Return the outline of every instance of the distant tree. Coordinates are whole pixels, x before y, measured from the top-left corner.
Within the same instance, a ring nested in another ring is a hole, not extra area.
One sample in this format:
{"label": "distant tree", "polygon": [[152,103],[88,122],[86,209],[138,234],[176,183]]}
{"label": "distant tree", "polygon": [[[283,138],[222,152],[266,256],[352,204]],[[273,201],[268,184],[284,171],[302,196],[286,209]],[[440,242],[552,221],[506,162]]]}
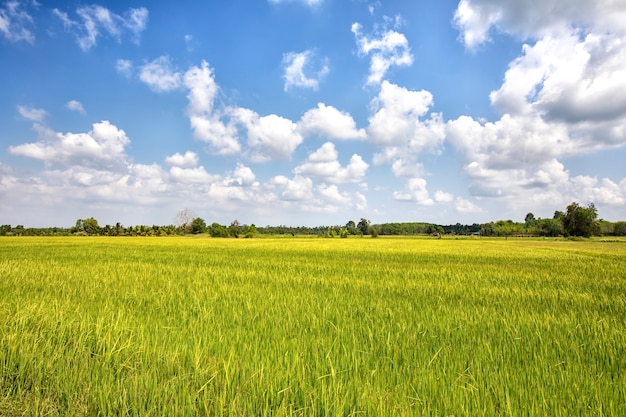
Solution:
{"label": "distant tree", "polygon": [[626,236],[626,221],[619,221],[614,223],[613,232],[614,236]]}
{"label": "distant tree", "polygon": [[185,208],[185,209],[178,211],[176,215],[174,220],[174,224],[180,229],[182,233],[188,233],[192,221],[197,217],[195,213],[190,208]]}
{"label": "distant tree", "polygon": [[0,226],[0,236],[5,236],[12,231],[11,225],[8,224]]}
{"label": "distant tree", "polygon": [[534,214],[531,212],[529,212],[525,217],[525,224],[527,228],[533,227],[536,225],[537,221],[535,218]]}
{"label": "distant tree", "polygon": [[70,229],[71,233],[79,233],[84,231],[83,222],[83,220],[81,219],[77,219],[75,225]]}
{"label": "distant tree", "polygon": [[564,234],[563,224],[561,220],[552,218],[553,219],[541,219],[537,221],[537,229],[539,234],[543,236],[554,237],[560,236]]}
{"label": "distant tree", "polygon": [[206,224],[205,220],[199,217],[195,217],[190,224],[189,229],[192,234],[197,234],[204,233],[206,230]]}
{"label": "distant tree", "polygon": [[481,224],[480,233],[483,236],[494,236],[495,234],[494,228],[494,224],[495,223],[491,222],[489,223]]}
{"label": "distant tree", "polygon": [[86,219],[82,220],[82,225],[84,232],[88,235],[99,235],[101,232],[98,222],[95,218],[91,217]]}
{"label": "distant tree", "polygon": [[242,228],[238,220],[235,220],[229,225],[228,230],[228,234],[233,237],[238,238]]}
{"label": "distant tree", "polygon": [[251,238],[255,237],[258,233],[258,231],[255,225],[254,224],[250,224],[252,225],[247,226],[244,233],[244,237],[247,238]]}
{"label": "distant tree", "polygon": [[568,206],[565,214],[562,219],[564,229],[567,234],[573,236],[578,236],[589,237],[594,234],[597,234],[597,226],[596,221],[598,214],[595,204],[591,203],[586,207],[580,206],[577,202],[573,202]]}
{"label": "distant tree", "polygon": [[614,223],[610,222],[606,220],[601,219],[596,221],[597,228],[596,229],[597,234],[602,236],[615,235],[614,230]]}
{"label": "distant tree", "polygon": [[349,234],[353,234],[353,235],[358,233],[356,225],[354,221],[350,220],[351,221],[348,221],[345,227],[347,230]]}
{"label": "distant tree", "polygon": [[366,235],[369,233],[370,225],[371,222],[367,219],[363,218],[362,217],[357,225],[357,228],[360,232],[362,235]]}
{"label": "distant tree", "polygon": [[212,238],[213,237],[220,237],[225,238],[229,236],[228,229],[224,226],[214,222],[210,227],[209,232]]}

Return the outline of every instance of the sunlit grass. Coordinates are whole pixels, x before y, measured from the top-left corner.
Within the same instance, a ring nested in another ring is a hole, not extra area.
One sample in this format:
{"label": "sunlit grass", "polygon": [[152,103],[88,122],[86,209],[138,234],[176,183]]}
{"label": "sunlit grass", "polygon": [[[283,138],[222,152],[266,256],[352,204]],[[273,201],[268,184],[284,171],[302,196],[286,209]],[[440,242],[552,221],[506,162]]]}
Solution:
{"label": "sunlit grass", "polygon": [[623,243],[524,240],[360,238],[341,239],[37,238],[0,240],[0,415],[360,415],[621,415],[626,407],[626,247]]}

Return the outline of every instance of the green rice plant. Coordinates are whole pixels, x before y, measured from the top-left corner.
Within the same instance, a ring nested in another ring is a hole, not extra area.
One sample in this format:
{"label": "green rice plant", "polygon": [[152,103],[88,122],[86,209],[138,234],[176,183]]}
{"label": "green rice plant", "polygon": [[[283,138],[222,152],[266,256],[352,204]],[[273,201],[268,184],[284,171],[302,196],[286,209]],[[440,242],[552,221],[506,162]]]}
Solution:
{"label": "green rice plant", "polygon": [[3,238],[0,247],[0,415],[118,416],[175,415],[243,416],[330,415],[618,415],[626,408],[626,246],[621,243],[532,240],[369,238],[332,239],[48,238]]}

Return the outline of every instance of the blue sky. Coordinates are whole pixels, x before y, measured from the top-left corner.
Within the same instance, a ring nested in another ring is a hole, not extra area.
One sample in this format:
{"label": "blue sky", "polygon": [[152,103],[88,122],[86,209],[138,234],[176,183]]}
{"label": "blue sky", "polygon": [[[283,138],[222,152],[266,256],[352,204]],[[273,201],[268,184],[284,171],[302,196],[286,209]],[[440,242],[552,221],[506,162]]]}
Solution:
{"label": "blue sky", "polygon": [[573,201],[596,204],[602,219],[626,220],[626,3],[607,0],[532,0],[392,1],[301,0],[114,2],[88,3],[15,0],[0,3],[0,223],[30,226],[71,226],[77,218],[95,217],[103,224],[171,224],[180,210],[189,209],[208,222],[284,225],[335,225],[364,217],[374,222],[423,221],[441,224],[483,222],[501,219],[523,220],[527,212],[547,218]]}

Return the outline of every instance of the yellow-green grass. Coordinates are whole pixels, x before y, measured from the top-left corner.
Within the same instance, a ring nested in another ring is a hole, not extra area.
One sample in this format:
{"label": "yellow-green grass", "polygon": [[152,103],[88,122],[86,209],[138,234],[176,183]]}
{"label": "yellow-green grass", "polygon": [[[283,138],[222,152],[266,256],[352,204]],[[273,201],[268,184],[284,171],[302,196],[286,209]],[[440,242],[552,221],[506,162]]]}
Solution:
{"label": "yellow-green grass", "polygon": [[527,240],[362,238],[338,239],[80,238],[0,238],[0,415],[124,416],[219,415],[372,415],[472,415],[622,415],[626,409],[626,243]]}

